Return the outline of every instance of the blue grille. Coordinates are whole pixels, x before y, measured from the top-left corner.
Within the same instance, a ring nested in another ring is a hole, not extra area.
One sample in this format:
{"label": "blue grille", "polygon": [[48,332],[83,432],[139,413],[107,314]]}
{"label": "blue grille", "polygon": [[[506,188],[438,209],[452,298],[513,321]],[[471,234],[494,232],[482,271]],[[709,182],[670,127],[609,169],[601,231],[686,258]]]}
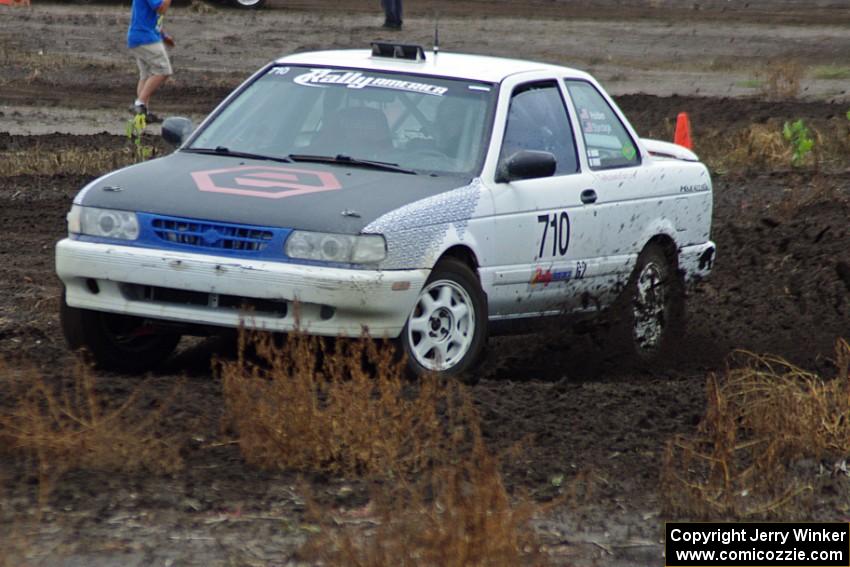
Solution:
{"label": "blue grille", "polygon": [[284,242],[292,231],[287,228],[282,228],[246,225],[144,213],[137,213],[141,229],[139,239],[128,245],[179,250],[189,252],[208,253],[220,255],[284,261],[288,260],[284,253]]}
{"label": "blue grille", "polygon": [[226,224],[164,218],[153,218],[151,224],[154,234],[160,239],[167,242],[208,249],[253,252],[261,252],[267,248],[273,237],[273,231],[264,229]]}

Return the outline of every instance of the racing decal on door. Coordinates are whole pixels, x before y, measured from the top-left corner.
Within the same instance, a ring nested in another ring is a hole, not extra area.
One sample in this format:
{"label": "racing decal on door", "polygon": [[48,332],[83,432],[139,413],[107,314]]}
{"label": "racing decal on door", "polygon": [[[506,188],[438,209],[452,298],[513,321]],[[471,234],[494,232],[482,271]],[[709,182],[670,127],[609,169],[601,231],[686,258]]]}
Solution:
{"label": "racing decal on door", "polygon": [[545,269],[537,266],[529,284],[532,291],[537,286],[547,287],[550,283],[557,282],[563,282],[571,280],[573,276],[572,270],[568,268],[566,269],[555,269],[551,267]]}
{"label": "racing decal on door", "polygon": [[[538,223],[543,225],[538,258],[542,258],[545,256],[562,256],[566,255],[569,248],[570,232],[570,220],[566,211],[551,213],[537,216]],[[552,243],[547,245],[547,242]]]}
{"label": "racing decal on door", "polygon": [[342,186],[334,174],[328,172],[277,166],[241,166],[237,167],[199,171],[190,173],[200,191],[273,199],[278,199],[326,191],[339,190]]}

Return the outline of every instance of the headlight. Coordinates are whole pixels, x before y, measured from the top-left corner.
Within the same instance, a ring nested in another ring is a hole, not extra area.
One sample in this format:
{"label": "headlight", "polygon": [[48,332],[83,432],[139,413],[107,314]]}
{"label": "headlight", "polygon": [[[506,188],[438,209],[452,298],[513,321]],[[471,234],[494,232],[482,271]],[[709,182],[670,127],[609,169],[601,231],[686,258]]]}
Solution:
{"label": "headlight", "polygon": [[380,235],[361,235],[357,236],[301,231],[294,231],[288,238],[285,245],[285,253],[291,258],[344,263],[377,263],[386,258],[386,245],[384,237]]}
{"label": "headlight", "polygon": [[135,213],[124,211],[81,206],[74,204],[67,216],[68,230],[70,234],[80,234],[97,237],[128,240],[136,240],[139,235],[139,224]]}

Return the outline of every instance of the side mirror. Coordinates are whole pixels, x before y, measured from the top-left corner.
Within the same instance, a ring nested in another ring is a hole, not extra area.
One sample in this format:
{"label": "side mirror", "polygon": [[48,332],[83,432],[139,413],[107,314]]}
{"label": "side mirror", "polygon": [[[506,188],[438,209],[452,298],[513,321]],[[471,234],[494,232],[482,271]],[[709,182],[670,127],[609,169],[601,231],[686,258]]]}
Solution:
{"label": "side mirror", "polygon": [[194,130],[194,125],[190,119],[183,117],[169,117],[164,120],[162,127],[162,136],[165,141],[174,146],[181,146]]}
{"label": "side mirror", "polygon": [[557,160],[552,153],[543,151],[521,150],[508,157],[498,168],[495,182],[502,183],[518,180],[542,178],[554,175],[557,165]]}

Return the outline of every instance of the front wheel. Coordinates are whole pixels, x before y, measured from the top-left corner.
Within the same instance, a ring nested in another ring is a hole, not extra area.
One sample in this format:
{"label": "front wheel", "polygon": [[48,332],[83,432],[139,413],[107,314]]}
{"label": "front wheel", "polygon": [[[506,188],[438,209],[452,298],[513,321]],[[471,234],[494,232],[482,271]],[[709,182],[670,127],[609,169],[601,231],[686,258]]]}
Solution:
{"label": "front wheel", "polygon": [[486,298],[475,274],[466,264],[452,258],[447,258],[438,263],[422,290],[402,332],[401,339],[410,367],[415,374],[420,376],[429,373],[460,377],[468,384],[476,381],[472,371],[481,359],[487,340],[487,315]]}
{"label": "front wheel", "polygon": [[677,343],[683,336],[685,328],[684,286],[674,258],[670,258],[663,248],[655,244],[649,244],[639,256],[635,268],[629,280],[620,305],[621,329],[630,352],[639,360],[646,362],[655,362],[663,356],[672,353]]}
{"label": "front wheel", "polygon": [[136,317],[76,308],[68,306],[63,293],[60,300],[60,324],[67,343],[72,350],[85,349],[93,358],[95,364],[101,369],[132,373],[142,372],[154,368],[165,360],[172,354],[180,339],[180,335],[157,328]]}

